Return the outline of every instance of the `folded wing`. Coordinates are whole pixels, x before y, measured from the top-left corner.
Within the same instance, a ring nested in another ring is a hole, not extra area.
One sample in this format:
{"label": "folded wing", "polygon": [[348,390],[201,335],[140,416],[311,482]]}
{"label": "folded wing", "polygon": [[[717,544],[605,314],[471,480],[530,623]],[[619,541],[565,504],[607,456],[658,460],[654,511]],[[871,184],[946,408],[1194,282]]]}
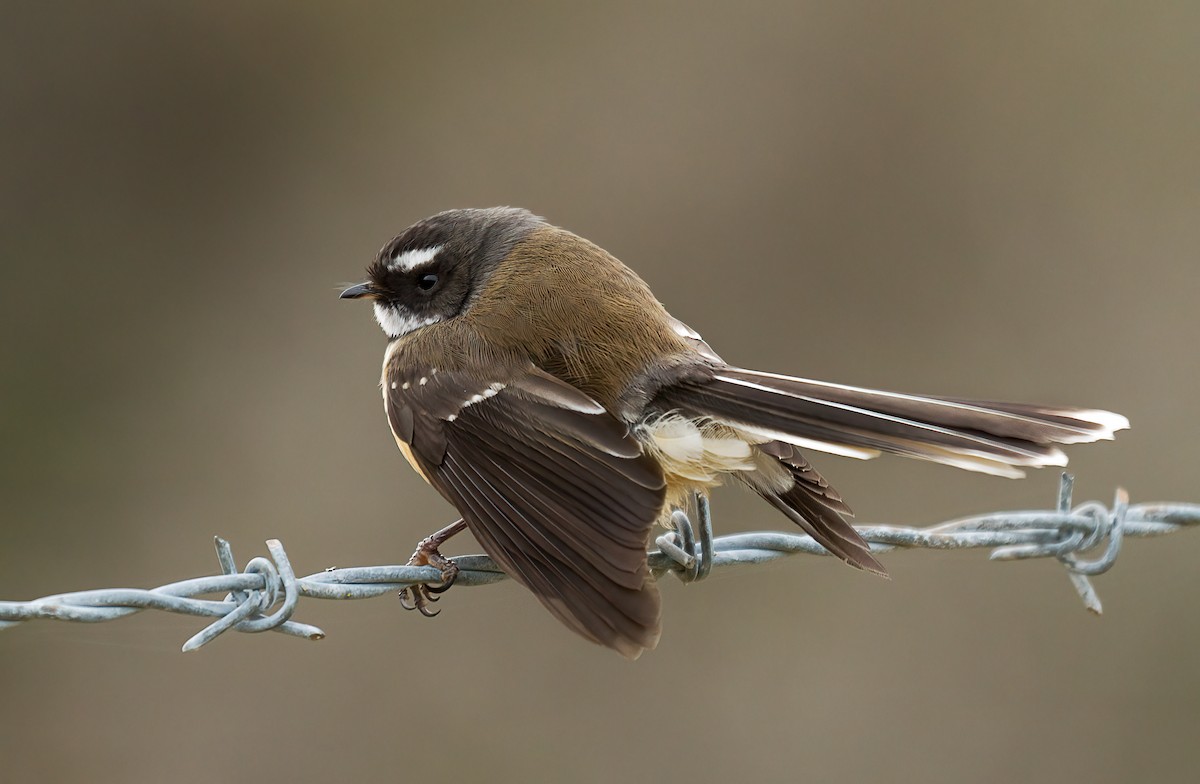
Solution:
{"label": "folded wing", "polygon": [[409,449],[424,476],[457,508],[486,552],[512,577],[530,589],[555,616],[580,635],[632,658],[656,644],[660,631],[660,600],[646,563],[646,541],[664,503],[665,484],[660,469],[643,452],[624,426],[578,389],[531,367],[482,384],[476,375],[442,371],[406,379],[385,393],[389,418],[398,441]]}

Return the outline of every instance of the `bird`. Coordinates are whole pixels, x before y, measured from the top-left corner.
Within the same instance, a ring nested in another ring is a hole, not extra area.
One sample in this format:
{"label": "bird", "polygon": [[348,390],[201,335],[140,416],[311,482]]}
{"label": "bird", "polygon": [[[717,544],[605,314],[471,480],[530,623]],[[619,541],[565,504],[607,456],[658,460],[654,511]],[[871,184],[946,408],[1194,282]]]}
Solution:
{"label": "bird", "polygon": [[648,539],[657,524],[670,525],[672,513],[726,481],[744,485],[849,566],[886,576],[886,570],[848,520],[852,509],[806,458],[813,450],[862,460],[889,453],[1005,477],[1021,477],[1025,468],[1066,465],[1060,445],[1108,439],[1129,425],[1125,416],[1099,409],[983,401],[898,393],[746,369],[725,362],[696,331],[672,316],[639,276],[603,248],[522,208],[448,210],[418,221],[385,244],[367,268],[366,281],[343,290],[342,299],[368,299],[387,341],[380,382],[387,420],[396,444],[414,470],[458,511],[462,518],[421,543],[409,564],[436,566],[443,582],[413,588],[404,605],[430,615],[428,602],[452,583],[458,568],[438,550],[451,536],[467,528],[502,571],[529,590],[567,628],[630,659],[656,646],[661,634],[661,599],[647,560]]}

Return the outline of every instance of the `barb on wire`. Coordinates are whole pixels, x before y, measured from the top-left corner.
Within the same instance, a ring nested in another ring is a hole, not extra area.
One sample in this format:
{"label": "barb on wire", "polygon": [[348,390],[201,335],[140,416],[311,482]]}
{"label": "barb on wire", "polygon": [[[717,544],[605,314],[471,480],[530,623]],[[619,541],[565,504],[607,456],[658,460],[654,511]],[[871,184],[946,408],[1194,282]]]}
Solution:
{"label": "barb on wire", "polygon": [[[216,619],[184,644],[183,651],[196,650],[230,629],[241,632],[274,631],[315,640],[325,637],[321,628],[290,620],[300,598],[363,599],[393,592],[414,584],[440,582],[442,572],[430,566],[381,566],[330,569],[298,579],[279,540],[266,541],[271,558],[255,557],[239,573],[229,543],[218,537],[215,541],[222,574],[176,582],[153,589],[103,589],[55,595],[24,602],[0,602],[0,630],[34,619],[94,622],[114,620],[149,608]],[[1003,512],[968,517],[925,528],[884,525],[855,526],[875,552],[912,548],[943,550],[991,548],[993,561],[1055,557],[1066,569],[1087,610],[1099,614],[1102,606],[1089,579],[1112,568],[1126,538],[1157,536],[1200,525],[1200,504],[1152,503],[1130,505],[1127,493],[1118,489],[1112,509],[1093,501],[1071,508],[1073,477],[1064,473],[1055,510]],[[773,561],[796,553],[829,554],[806,534],[774,532],[744,533],[713,538],[708,504],[702,498],[698,505],[699,540],[686,513],[673,514],[676,531],[657,537],[658,550],[649,553],[650,567],[658,577],[669,571],[686,583],[703,578],[710,570]],[[460,570],[455,586],[485,585],[507,577],[486,555],[453,557]],[[225,595],[221,600],[199,598],[206,595]],[[1095,559],[1083,555],[1098,550]]]}

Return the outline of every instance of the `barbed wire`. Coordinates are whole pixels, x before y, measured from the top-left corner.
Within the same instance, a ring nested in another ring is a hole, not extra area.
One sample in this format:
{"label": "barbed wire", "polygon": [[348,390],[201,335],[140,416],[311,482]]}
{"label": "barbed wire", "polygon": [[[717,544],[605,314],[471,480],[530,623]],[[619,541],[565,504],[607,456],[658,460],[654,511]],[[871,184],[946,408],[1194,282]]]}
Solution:
{"label": "barbed wire", "polygon": [[[326,636],[320,628],[291,619],[301,597],[344,600],[370,598],[418,584],[438,584],[442,574],[433,567],[400,565],[328,569],[305,577],[297,577],[279,539],[266,541],[271,558],[255,557],[239,573],[229,543],[217,536],[214,541],[223,574],[186,580],[151,589],[101,589],[53,595],[29,601],[0,601],[0,630],[38,619],[93,623],[113,620],[150,609],[217,619],[183,644],[183,651],[196,650],[230,629],[249,633],[272,631],[317,640]],[[1063,474],[1057,506],[1054,510],[1001,512],[963,518],[924,528],[887,525],[855,526],[874,552],[917,548],[939,550],[992,548],[991,560],[1054,558],[1062,563],[1088,611],[1099,614],[1102,608],[1090,579],[1112,568],[1126,538],[1158,536],[1200,525],[1200,504],[1158,503],[1129,504],[1127,493],[1118,489],[1112,508],[1093,501],[1071,508],[1073,477]],[[707,503],[700,502],[700,544],[687,515],[674,515],[677,530],[657,537],[658,550],[649,553],[650,568],[659,577],[668,571],[687,583],[705,577],[710,570],[765,563],[799,553],[829,555],[808,535],[778,532],[744,533],[712,538]],[[483,554],[453,557],[460,570],[454,586],[487,585],[507,578],[497,565]],[[221,600],[195,598],[212,594],[226,594]],[[1100,553],[1093,559],[1083,557],[1088,552]]]}

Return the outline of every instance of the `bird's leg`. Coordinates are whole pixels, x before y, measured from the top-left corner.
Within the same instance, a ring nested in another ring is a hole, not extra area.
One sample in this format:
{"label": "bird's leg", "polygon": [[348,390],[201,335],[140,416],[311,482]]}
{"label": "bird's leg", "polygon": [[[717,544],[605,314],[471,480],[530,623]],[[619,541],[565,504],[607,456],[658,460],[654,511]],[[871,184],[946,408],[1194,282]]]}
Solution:
{"label": "bird's leg", "polygon": [[459,568],[455,562],[440,553],[439,548],[450,538],[466,529],[466,522],[460,519],[422,540],[410,558],[407,565],[414,566],[433,566],[441,571],[441,580],[439,586],[433,587],[426,584],[411,585],[402,590],[399,595],[402,607],[408,610],[417,610],[427,617],[433,617],[441,611],[430,609],[429,605],[439,599],[439,594],[449,589],[458,576]]}

